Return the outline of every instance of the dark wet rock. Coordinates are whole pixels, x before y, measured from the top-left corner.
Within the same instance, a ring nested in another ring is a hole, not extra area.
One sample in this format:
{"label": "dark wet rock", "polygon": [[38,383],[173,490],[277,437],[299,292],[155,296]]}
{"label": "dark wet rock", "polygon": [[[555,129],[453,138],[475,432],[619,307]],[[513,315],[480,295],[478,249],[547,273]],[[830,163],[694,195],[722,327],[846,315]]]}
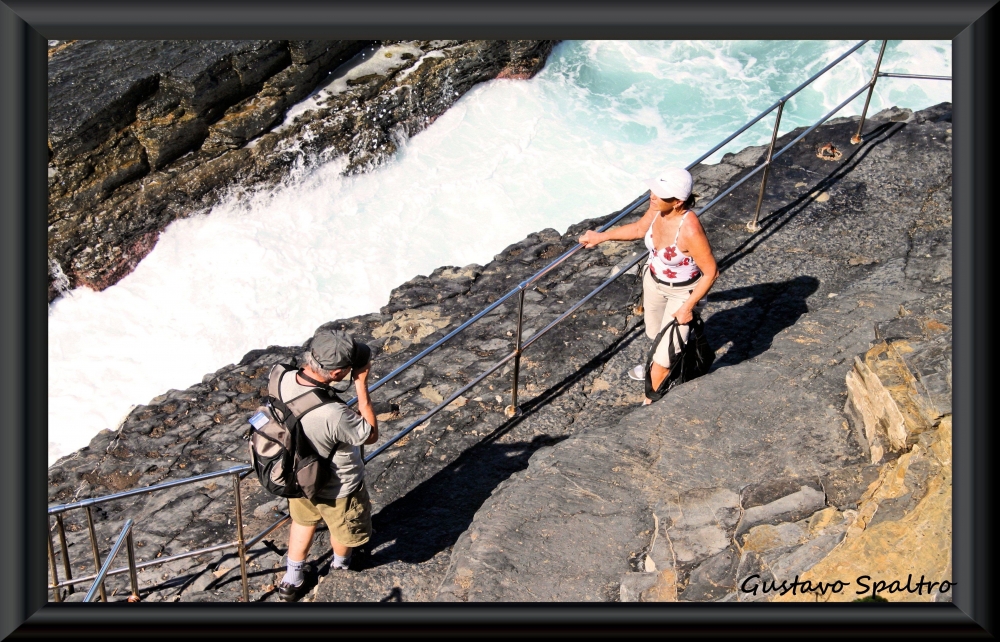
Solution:
{"label": "dark wet rock", "polygon": [[[708,338],[718,357],[712,373],[674,389],[661,402],[641,408],[642,388],[624,374],[644,357],[649,343],[629,304],[633,275],[626,274],[523,352],[518,397],[523,415],[509,420],[511,363],[463,394],[368,465],[367,480],[375,508],[373,540],[357,552],[351,573],[331,572],[328,534],[321,530],[312,549],[321,577],[305,601],[592,601],[735,600],[750,568],[774,578],[810,566],[836,543],[869,503],[870,463],[845,412],[846,378],[858,356],[878,342],[874,329],[899,317],[901,308],[950,327],[950,165],[947,105],[893,120],[875,114],[868,143],[850,146],[855,119],[820,127],[780,160],[770,179],[761,232],[749,238],[744,228],[756,201],[757,186],[747,183],[702,217],[723,271],[704,310]],[[270,364],[294,359],[301,345],[255,350],[185,390],[170,391],[133,410],[118,430],[101,432],[88,446],[49,469],[49,501],[56,504],[246,463],[245,420],[258,405]],[[501,251],[487,266],[444,267],[397,287],[383,310],[327,324],[345,328],[373,346],[375,378],[384,376],[574,245],[578,234],[609,219],[604,217],[574,225],[564,234],[545,229]],[[515,297],[405,373],[374,392],[383,443],[513,350],[516,327]],[[235,538],[232,479],[222,478],[209,483],[110,502],[95,520],[100,541],[112,539],[126,517],[138,515],[143,561]],[[635,257],[642,244],[618,242],[579,252],[526,293],[524,338],[530,337]],[[240,599],[241,581],[229,551],[144,570],[140,577],[146,601]],[[250,598],[271,601],[283,568],[286,531],[279,528],[250,549]],[[243,513],[248,535],[264,529],[284,507],[249,478],[242,482]],[[940,494],[912,460],[912,490],[881,498],[902,510]],[[67,515],[69,549],[79,576],[91,565],[84,517]],[[815,149],[828,141],[845,153],[837,163],[816,158]],[[919,372],[941,376],[929,357]],[[928,445],[932,430],[916,436]]]}
{"label": "dark wet rock", "polygon": [[803,485],[795,492],[784,496],[769,503],[745,508],[736,535],[738,536],[752,527],[761,524],[774,524],[782,522],[794,521],[808,516],[823,508],[826,504],[826,497],[823,492],[808,485]]}
{"label": "dark wet rock", "polygon": [[821,480],[827,503],[841,510],[850,509],[856,509],[861,496],[868,487],[878,478],[879,470],[877,466],[861,463],[836,470],[822,477]]}
{"label": "dark wet rock", "polygon": [[[49,49],[49,301],[66,289],[84,285],[101,291],[132,271],[154,246],[160,231],[170,222],[213,206],[233,188],[272,187],[286,178],[292,167],[345,155],[348,173],[362,172],[392,156],[401,141],[423,129],[475,84],[497,77],[530,77],[544,65],[553,41],[386,41],[380,50],[373,41],[74,41]],[[346,78],[346,89],[281,126],[289,109],[319,87],[339,77]],[[350,73],[365,55],[383,55],[399,61],[376,73],[359,75]]]}
{"label": "dark wet rock", "polygon": [[729,547],[723,551],[703,562],[690,573],[687,586],[679,596],[682,601],[714,601],[724,597],[734,591],[736,587],[737,571],[740,559],[738,551],[733,547]]}

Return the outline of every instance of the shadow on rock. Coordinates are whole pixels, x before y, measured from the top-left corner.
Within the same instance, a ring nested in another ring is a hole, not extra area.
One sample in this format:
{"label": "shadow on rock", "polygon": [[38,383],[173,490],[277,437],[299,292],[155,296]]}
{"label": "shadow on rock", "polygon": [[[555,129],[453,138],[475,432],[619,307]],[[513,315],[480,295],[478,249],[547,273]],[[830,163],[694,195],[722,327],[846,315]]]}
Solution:
{"label": "shadow on rock", "polygon": [[744,304],[714,313],[705,320],[705,335],[713,350],[717,351],[728,343],[732,343],[727,352],[716,360],[714,368],[730,366],[759,355],[768,349],[776,335],[782,330],[793,325],[801,315],[809,311],[805,300],[819,288],[819,280],[811,276],[800,276],[788,281],[767,283],[708,293],[708,300],[713,302],[749,299]]}
{"label": "shadow on rock", "polygon": [[540,435],[528,442],[510,443],[483,443],[469,449],[448,466],[397,500],[389,504],[373,516],[374,535],[365,549],[373,552],[358,560],[358,570],[393,562],[422,563],[453,544],[468,527],[475,513],[501,482],[528,466],[529,459],[536,450],[553,445],[565,438]]}

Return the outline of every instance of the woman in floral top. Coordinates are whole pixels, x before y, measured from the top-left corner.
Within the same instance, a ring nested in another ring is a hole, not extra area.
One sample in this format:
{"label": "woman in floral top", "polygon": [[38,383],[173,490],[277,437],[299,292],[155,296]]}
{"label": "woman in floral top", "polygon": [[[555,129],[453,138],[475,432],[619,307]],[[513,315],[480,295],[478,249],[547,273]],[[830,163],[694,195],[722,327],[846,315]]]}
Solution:
{"label": "woman in floral top", "polygon": [[[680,325],[680,341],[686,341],[694,311],[699,310],[703,299],[718,277],[717,265],[709,242],[696,214],[690,209],[696,197],[691,191],[693,182],[690,173],[680,168],[669,168],[656,177],[645,181],[650,189],[650,207],[638,221],[603,232],[587,231],[578,240],[585,248],[592,248],[607,240],[636,240],[644,237],[649,256],[643,280],[643,296],[644,318],[647,336],[653,340],[674,317]],[[669,372],[669,341],[662,341],[654,354],[650,373],[654,390],[658,389]],[[639,365],[629,371],[629,377],[638,380],[645,380],[644,366]]]}

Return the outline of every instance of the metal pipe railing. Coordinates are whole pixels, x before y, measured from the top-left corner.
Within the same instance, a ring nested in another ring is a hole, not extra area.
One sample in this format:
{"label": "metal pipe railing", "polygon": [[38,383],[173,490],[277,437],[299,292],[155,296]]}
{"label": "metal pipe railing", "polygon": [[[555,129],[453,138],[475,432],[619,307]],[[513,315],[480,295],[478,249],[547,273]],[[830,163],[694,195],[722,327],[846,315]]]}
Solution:
{"label": "metal pipe railing", "polygon": [[[59,589],[64,586],[72,586],[98,576],[85,577],[74,580],[71,574],[62,515],[69,510],[81,508],[86,510],[88,530],[95,569],[102,568],[102,564],[98,547],[93,515],[93,507],[110,501],[164,490],[229,475],[233,477],[237,518],[237,541],[233,544],[221,545],[221,549],[235,546],[240,557],[244,599],[249,600],[246,561],[246,545],[244,541],[242,518],[242,505],[239,484],[241,479],[251,470],[250,466],[243,465],[179,480],[174,480],[160,484],[66,504],[49,507],[48,515],[56,515],[57,525],[66,576],[66,581],[59,582],[50,532],[49,542],[52,583],[50,587],[53,591],[55,601],[61,601]],[[210,547],[167,558],[159,558],[141,566],[155,565],[220,549],[220,547]],[[106,591],[103,580],[98,584],[102,599],[106,602]]]}
{"label": "metal pipe railing", "polygon": [[861,135],[870,101],[872,95],[879,75],[879,69],[884,53],[887,44],[887,40],[883,40],[876,63],[874,71],[868,85],[869,89],[861,116],[857,132],[851,139],[851,143],[856,145],[862,141]]}
{"label": "metal pipe railing", "polygon": [[[384,385],[413,365],[501,305],[514,295],[524,291],[528,287],[539,280],[564,262],[583,247],[577,244],[531,277],[514,288],[442,338],[367,388],[370,393]],[[626,216],[630,214],[640,205],[648,199],[648,190],[632,202],[610,221],[599,229],[604,231]],[[358,398],[354,397],[346,402],[348,406],[356,404]]]}
{"label": "metal pipe railing", "polygon": [[237,546],[240,562],[241,578],[244,602],[249,602],[249,592],[247,568],[245,538],[244,539],[242,505],[240,489],[241,476],[237,473],[233,473],[233,479],[235,500],[237,535]]}
{"label": "metal pipe railing", "polygon": [[[56,516],[66,580],[59,582],[50,532],[48,551],[56,600],[60,601],[58,588],[94,580],[87,602],[97,589],[106,601],[104,577],[130,571],[133,578],[133,595],[138,599],[135,577],[135,570],[215,551],[236,547],[240,560],[243,600],[249,601],[249,593],[246,552],[264,537],[291,519],[286,514],[247,541],[243,531],[240,480],[252,471],[251,466],[243,465],[183,479],[48,508],[48,514]],[[237,541],[135,564],[131,544],[132,520],[128,522],[106,561],[101,565],[94,529],[92,507],[101,503],[220,477],[226,475],[233,475],[237,523]],[[524,291],[583,248],[579,243],[439,340],[369,387],[369,392],[375,391],[517,294],[519,298],[517,324],[514,351],[501,359],[362,459],[367,463],[446,407],[467,391],[513,360],[513,381],[510,405],[504,409],[509,418],[521,413],[517,404],[520,358],[523,351],[645,258],[643,252],[618,269],[599,286],[529,338],[522,341]],[[689,165],[689,170],[723,147],[775,109],[778,110],[766,161],[714,198],[695,215],[701,215],[758,172],[764,172],[753,221],[747,226],[755,232],[770,166],[774,160],[852,101],[867,88],[869,92],[865,107],[866,111],[877,77],[915,77],[933,79],[951,79],[943,77],[879,73],[879,68],[886,45],[883,41],[875,71],[869,82],[778,151],[774,151],[784,104],[793,96],[866,43],[867,39],[857,44]],[[73,579],[68,558],[62,514],[74,508],[86,508],[95,567],[102,570],[90,576]],[[638,197],[598,230],[603,232],[645,203],[649,195],[648,191]],[[110,565],[120,548],[123,536],[128,538],[130,556],[129,566],[111,570]],[[865,113],[863,113],[857,136],[864,124]],[[346,402],[352,406],[358,400],[354,398]]]}
{"label": "metal pipe railing", "polygon": [[775,146],[778,137],[779,127],[785,102],[781,102],[778,109],[766,160],[763,166],[764,169],[753,219],[747,226],[747,230],[751,233],[758,231],[757,222],[764,195]]}
{"label": "metal pipe railing", "polygon": [[251,469],[247,464],[190,477],[165,482],[152,486],[127,490],[117,493],[60,505],[48,507],[47,514],[52,515],[62,513],[74,509],[97,505],[115,500],[152,492],[156,492],[176,487],[220,477],[231,474],[246,472]]}
{"label": "metal pipe railing", "polygon": [[897,78],[918,79],[923,79],[942,80],[951,81],[953,77],[949,76],[923,75],[915,74],[906,74],[883,72],[878,73],[879,77]]}
{"label": "metal pipe railing", "polygon": [[517,404],[518,383],[520,363],[521,350],[524,298],[525,289],[521,289],[519,297],[515,342],[511,399],[511,404],[505,410],[505,415],[510,418],[520,414],[520,410]]}
{"label": "metal pipe railing", "polygon": [[[856,98],[867,88],[867,84],[855,92],[848,98],[807,129],[779,151],[773,154],[772,161],[780,156],[791,147],[805,136],[806,136]],[[764,169],[765,165],[762,164],[754,169],[724,191],[718,194],[704,207],[697,211],[699,216],[717,203],[724,197],[736,189],[745,182]]]}
{"label": "metal pipe railing", "polygon": [[123,545],[127,543],[128,562],[132,591],[129,601],[133,602],[139,600],[132,531],[134,523],[132,519],[128,519],[112,548],[106,560],[96,575],[94,582],[84,599],[84,602],[91,602],[99,591],[103,601],[108,602],[104,586],[104,581],[112,563],[121,549]]}
{"label": "metal pipe railing", "polygon": [[801,84],[781,98],[720,143],[687,166],[689,170],[719,150],[762,119],[767,115],[794,96],[800,91],[838,64],[869,41],[862,40]]}
{"label": "metal pipe railing", "polygon": [[[94,559],[95,569],[100,569],[102,566],[96,538],[94,523],[92,511],[92,507],[88,505],[85,507],[87,518],[92,552]],[[96,583],[99,587],[102,601],[107,601],[106,591],[104,583],[99,579]],[[99,578],[102,577],[98,573]]]}

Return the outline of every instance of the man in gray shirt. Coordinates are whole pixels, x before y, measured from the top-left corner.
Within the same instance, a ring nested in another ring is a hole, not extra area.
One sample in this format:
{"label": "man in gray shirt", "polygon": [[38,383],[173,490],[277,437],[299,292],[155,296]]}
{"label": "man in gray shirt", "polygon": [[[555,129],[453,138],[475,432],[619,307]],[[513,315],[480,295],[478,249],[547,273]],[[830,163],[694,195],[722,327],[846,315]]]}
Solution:
{"label": "man in gray shirt", "polygon": [[353,372],[357,399],[357,413],[340,400],[335,400],[307,412],[300,421],[303,432],[321,457],[330,459],[331,478],[313,500],[299,498],[289,499],[290,527],[286,573],[278,587],[278,596],[285,601],[297,601],[305,584],[306,575],[314,573],[312,567],[305,562],[318,523],[322,519],[328,525],[334,557],[332,569],[348,569],[352,549],[367,542],[371,534],[371,503],[364,481],[364,465],[360,446],[378,441],[377,422],[367,387],[370,365],[370,348],[343,331],[320,329],[315,334],[303,356],[300,371],[285,371],[279,386],[281,400],[287,402],[318,387],[331,391],[330,384],[341,381]]}

